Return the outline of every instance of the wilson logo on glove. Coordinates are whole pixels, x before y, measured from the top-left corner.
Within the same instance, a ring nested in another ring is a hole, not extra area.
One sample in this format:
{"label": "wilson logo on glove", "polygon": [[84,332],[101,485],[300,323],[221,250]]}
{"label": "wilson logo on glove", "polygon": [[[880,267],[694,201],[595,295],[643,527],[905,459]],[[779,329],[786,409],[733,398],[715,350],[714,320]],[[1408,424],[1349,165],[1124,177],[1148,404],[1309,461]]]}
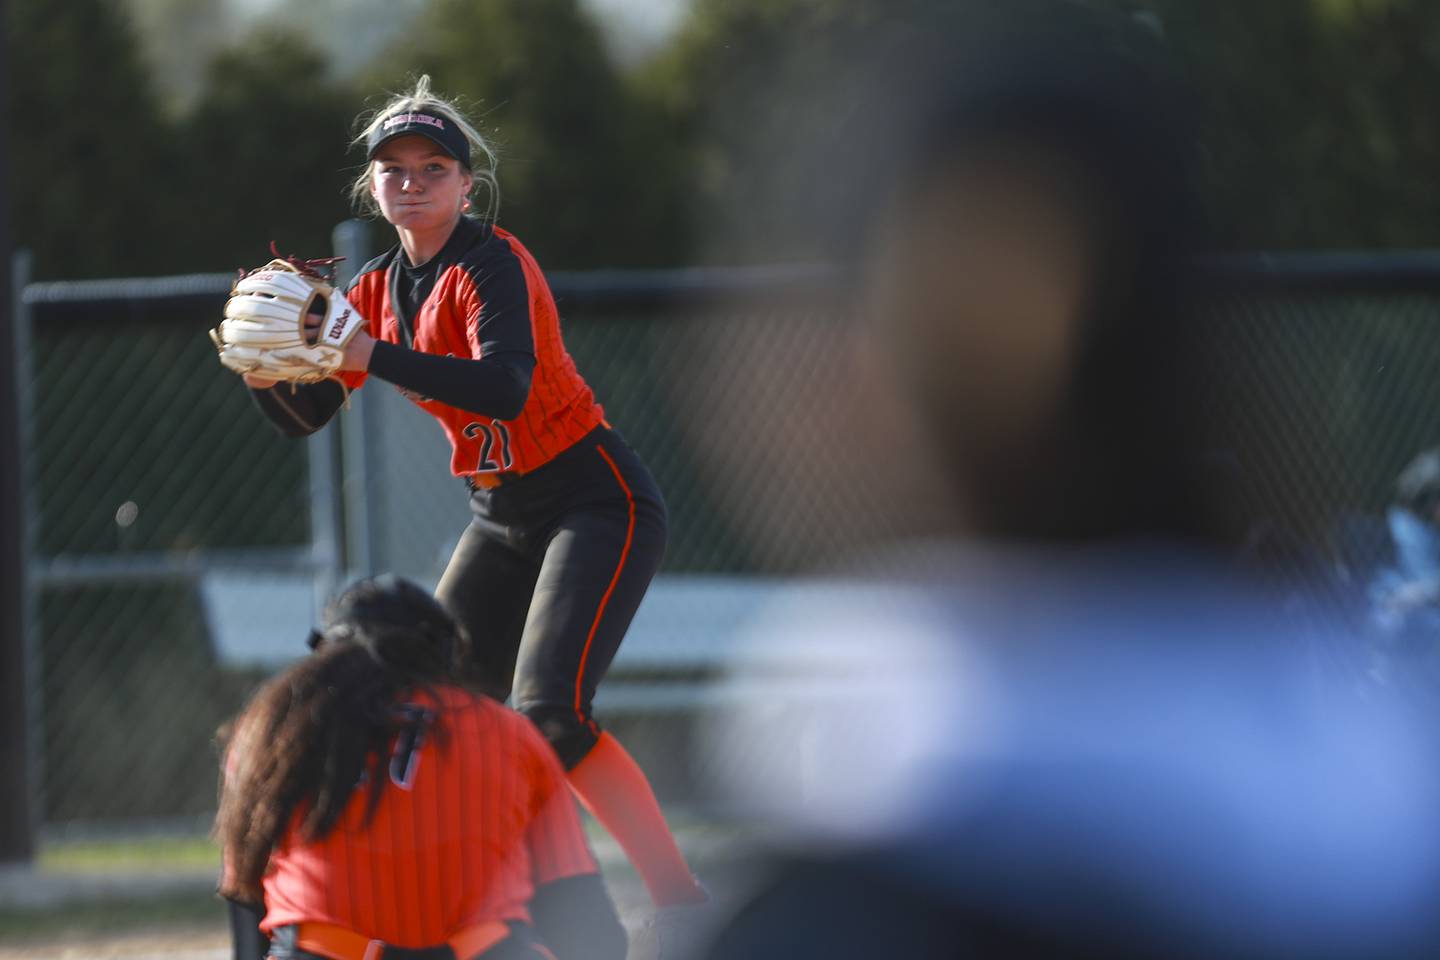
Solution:
{"label": "wilson logo on glove", "polygon": [[339,336],[344,332],[346,323],[354,311],[347,308],[336,320],[328,335],[331,339]]}

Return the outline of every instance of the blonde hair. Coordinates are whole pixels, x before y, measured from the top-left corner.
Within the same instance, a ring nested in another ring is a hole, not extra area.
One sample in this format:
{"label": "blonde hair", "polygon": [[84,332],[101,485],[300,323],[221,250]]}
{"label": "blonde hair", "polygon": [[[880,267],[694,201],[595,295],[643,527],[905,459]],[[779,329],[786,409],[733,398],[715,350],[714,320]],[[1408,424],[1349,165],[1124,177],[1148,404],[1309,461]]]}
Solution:
{"label": "blonde hair", "polygon": [[[471,164],[467,171],[473,179],[469,195],[475,216],[484,221],[493,221],[498,212],[500,192],[496,177],[497,157],[496,152],[471,122],[467,120],[455,102],[438,96],[431,91],[431,81],[428,74],[419,76],[410,92],[391,95],[387,103],[376,111],[362,114],[356,121],[359,132],[352,142],[352,146],[365,144],[371,134],[386,118],[399,113],[426,111],[449,119],[462,133],[470,144]],[[380,216],[379,206],[371,192],[371,164],[368,160],[351,185],[350,194],[353,206],[364,215]],[[486,195],[485,203],[481,203],[477,196],[483,188]]]}

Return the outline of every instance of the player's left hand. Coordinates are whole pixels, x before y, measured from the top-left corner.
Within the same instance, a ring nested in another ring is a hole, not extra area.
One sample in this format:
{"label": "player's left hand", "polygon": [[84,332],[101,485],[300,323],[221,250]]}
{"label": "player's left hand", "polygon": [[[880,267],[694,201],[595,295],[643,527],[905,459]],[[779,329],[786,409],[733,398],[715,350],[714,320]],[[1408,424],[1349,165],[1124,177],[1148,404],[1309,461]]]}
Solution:
{"label": "player's left hand", "polygon": [[[365,320],[343,295],[302,263],[277,259],[243,276],[234,285],[220,325],[209,332],[223,365],[237,373],[267,380],[307,383],[335,378],[341,369],[364,369],[345,366],[349,344],[364,331]],[[374,342],[366,335],[369,342],[358,347],[351,362],[368,361]]]}

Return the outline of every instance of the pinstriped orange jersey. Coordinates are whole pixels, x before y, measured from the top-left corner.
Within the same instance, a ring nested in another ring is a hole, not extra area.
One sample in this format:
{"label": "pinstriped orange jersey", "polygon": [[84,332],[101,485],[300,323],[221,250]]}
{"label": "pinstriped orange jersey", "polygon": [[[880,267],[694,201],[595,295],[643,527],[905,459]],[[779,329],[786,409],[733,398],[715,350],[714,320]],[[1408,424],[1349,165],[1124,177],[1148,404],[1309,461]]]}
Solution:
{"label": "pinstriped orange jersey", "polygon": [[[529,396],[519,416],[507,421],[491,419],[413,394],[405,394],[439,421],[452,445],[451,471],[459,477],[479,473],[527,473],[565,450],[603,421],[603,412],[564,345],[557,305],[538,264],[517,238],[506,231],[462,218],[447,248],[432,290],[414,317],[412,350],[470,360],[505,351],[532,353],[535,359]],[[379,340],[405,345],[393,302],[398,248],[366,264],[347,290],[346,296],[368,321],[370,334]],[[352,389],[366,382],[366,373],[343,375]]]}
{"label": "pinstriped orange jersey", "polygon": [[367,787],[361,784],[334,830],[318,842],[306,843],[298,832],[299,812],[273,854],[263,884],[266,912],[261,928],[268,933],[280,925],[303,922],[328,922],[395,945],[413,947],[439,944],[464,927],[490,920],[530,920],[527,905],[538,884],[598,871],[582,830],[577,809],[554,751],[527,719],[492,700],[454,688],[440,688],[437,701],[417,693],[404,708],[439,718],[430,732],[396,737],[387,766],[388,780],[373,818],[366,823]]}

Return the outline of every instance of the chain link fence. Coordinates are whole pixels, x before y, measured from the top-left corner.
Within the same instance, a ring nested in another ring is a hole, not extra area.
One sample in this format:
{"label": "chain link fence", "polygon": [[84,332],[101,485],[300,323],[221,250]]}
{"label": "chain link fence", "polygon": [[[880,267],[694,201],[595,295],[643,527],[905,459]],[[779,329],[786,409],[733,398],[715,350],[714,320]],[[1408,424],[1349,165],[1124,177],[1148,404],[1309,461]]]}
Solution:
{"label": "chain link fence", "polygon": [[223,669],[202,590],[203,581],[228,567],[308,574],[313,565],[306,445],[288,444],[256,416],[232,377],[216,376],[213,348],[204,333],[230,288],[228,275],[113,284],[21,285],[28,346],[21,378],[26,434],[30,667],[35,675],[31,723],[39,813],[44,822],[176,818],[214,807],[213,733],[254,681],[254,671]]}
{"label": "chain link fence", "polygon": [[[214,732],[262,677],[300,650],[318,602],[346,576],[391,569],[433,585],[468,517],[464,487],[448,475],[446,444],[437,426],[378,380],[355,395],[338,424],[303,442],[283,438],[256,412],[235,378],[217,364],[205,332],[221,313],[228,275],[78,284],[27,284],[21,270],[23,415],[27,441],[30,709],[37,810],[44,826],[149,822],[205,824],[215,803]],[[684,797],[692,779],[683,718],[703,702],[726,642],[782,581],[884,531],[887,502],[904,498],[853,423],[863,397],[829,272],[816,268],[553,276],[569,347],[614,424],[651,466],[669,502],[672,538],[664,567],[597,705],[653,775],[662,798]],[[1233,464],[1236,497],[1254,527],[1295,546],[1281,563],[1342,571],[1356,584],[1387,558],[1382,518],[1402,466],[1440,438],[1433,416],[1440,365],[1440,257],[1247,259],[1216,264],[1197,312],[1201,334],[1220,354],[1213,399],[1218,447]],[[336,243],[353,263],[363,261],[364,234],[341,231]]]}
{"label": "chain link fence", "polygon": [[1440,442],[1440,425],[1432,415],[1440,398],[1439,366],[1440,258],[1399,254],[1387,257],[1301,256],[1230,261],[1211,270],[1210,293],[1201,305],[1195,332],[1214,355],[1210,402],[1214,448],[1228,458],[1235,475],[1227,489],[1257,538],[1268,537],[1282,547],[1276,561],[1301,573],[1318,566],[1352,579],[1389,560],[1383,514],[1395,499],[1397,476],[1416,456]]}

